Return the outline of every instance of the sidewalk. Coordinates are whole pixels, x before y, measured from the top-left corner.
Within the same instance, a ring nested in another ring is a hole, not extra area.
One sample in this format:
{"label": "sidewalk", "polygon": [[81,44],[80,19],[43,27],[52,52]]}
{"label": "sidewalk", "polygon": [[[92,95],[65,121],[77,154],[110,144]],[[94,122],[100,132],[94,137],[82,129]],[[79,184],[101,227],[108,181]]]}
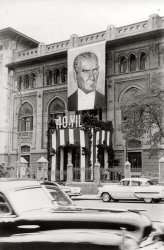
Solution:
{"label": "sidewalk", "polygon": [[73,201],[74,200],[97,200],[101,199],[97,196],[99,195],[86,194],[82,194],[84,195],[75,196],[71,197]]}

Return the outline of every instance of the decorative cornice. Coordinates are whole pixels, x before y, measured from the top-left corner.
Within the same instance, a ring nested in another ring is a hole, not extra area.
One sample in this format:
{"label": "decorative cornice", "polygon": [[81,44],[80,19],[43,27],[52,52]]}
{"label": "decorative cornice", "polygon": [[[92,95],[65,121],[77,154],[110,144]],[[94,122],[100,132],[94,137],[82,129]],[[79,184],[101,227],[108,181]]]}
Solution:
{"label": "decorative cornice", "polygon": [[121,82],[134,81],[135,80],[148,79],[150,76],[150,74],[141,74],[143,75],[132,76],[124,77],[116,78],[114,79],[114,83]]}
{"label": "decorative cornice", "polygon": [[44,90],[43,94],[55,93],[65,90],[67,91],[67,85],[63,86],[55,86],[53,85],[48,87],[53,87],[55,88],[51,88]]}

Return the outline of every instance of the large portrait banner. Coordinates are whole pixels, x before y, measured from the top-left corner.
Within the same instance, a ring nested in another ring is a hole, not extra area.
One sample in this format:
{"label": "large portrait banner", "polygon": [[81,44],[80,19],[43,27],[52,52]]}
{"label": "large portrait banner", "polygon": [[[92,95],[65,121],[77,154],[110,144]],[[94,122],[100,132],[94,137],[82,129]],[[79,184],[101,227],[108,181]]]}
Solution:
{"label": "large portrait banner", "polygon": [[102,108],[105,104],[105,41],[99,43],[82,46],[68,50],[68,110],[70,111],[85,110],[98,109]]}

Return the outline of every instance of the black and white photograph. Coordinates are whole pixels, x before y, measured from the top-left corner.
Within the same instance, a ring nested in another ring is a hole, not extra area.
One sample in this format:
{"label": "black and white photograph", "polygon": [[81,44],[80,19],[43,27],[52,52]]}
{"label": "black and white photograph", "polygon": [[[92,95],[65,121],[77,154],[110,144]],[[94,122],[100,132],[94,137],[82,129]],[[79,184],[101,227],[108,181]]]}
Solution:
{"label": "black and white photograph", "polygon": [[131,250],[164,250],[164,0],[52,0],[0,0],[0,167],[0,250]]}

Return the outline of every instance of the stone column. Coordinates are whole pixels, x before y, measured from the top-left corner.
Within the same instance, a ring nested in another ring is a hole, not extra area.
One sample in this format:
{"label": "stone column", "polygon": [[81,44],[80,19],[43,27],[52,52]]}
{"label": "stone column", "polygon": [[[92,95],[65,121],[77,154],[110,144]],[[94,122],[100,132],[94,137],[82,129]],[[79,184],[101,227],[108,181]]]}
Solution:
{"label": "stone column", "polygon": [[95,184],[99,184],[100,182],[100,163],[98,162],[96,162],[94,166],[94,182]]}
{"label": "stone column", "polygon": [[56,181],[56,155],[55,153],[52,157],[52,162],[51,165],[52,163],[51,168],[51,181]]}
{"label": "stone column", "polygon": [[37,162],[37,178],[38,180],[43,179],[47,179],[48,177],[48,163],[47,159],[46,159],[42,156]]}
{"label": "stone column", "polygon": [[72,182],[73,172],[72,174],[73,169],[73,165],[69,159],[69,161],[67,165],[67,183],[71,183]]}
{"label": "stone column", "polygon": [[164,156],[162,156],[159,160],[159,183],[162,183],[160,184],[164,183]]}
{"label": "stone column", "polygon": [[109,176],[108,167],[108,153],[106,149],[104,149],[104,170],[105,176],[105,180],[109,180]]}
{"label": "stone column", "polygon": [[20,163],[20,178],[25,178],[26,176],[27,164],[29,163],[22,157],[21,156]]}
{"label": "stone column", "polygon": [[124,178],[131,178],[131,165],[129,161],[127,160],[124,165]]}
{"label": "stone column", "polygon": [[81,152],[81,170],[80,168],[81,172],[81,182],[85,182],[85,154],[84,156]]}

